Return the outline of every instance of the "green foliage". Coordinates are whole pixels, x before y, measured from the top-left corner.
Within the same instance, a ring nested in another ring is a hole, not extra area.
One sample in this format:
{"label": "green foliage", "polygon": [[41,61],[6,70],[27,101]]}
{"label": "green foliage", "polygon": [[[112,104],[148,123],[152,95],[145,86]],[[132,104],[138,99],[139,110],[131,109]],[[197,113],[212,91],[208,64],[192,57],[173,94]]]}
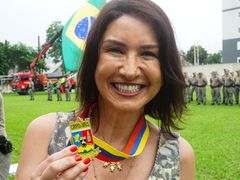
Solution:
{"label": "green foliage", "polygon": [[11,47],[11,56],[10,58],[13,63],[14,61],[17,66],[19,71],[29,70],[29,66],[36,55],[36,51],[35,51],[31,48],[26,46],[26,45],[19,43],[21,44],[16,44]]}
{"label": "green foliage", "polygon": [[221,63],[221,60],[222,56],[220,52],[218,53],[209,54],[207,59],[207,63],[210,64],[217,64]]}
{"label": "green foliage", "polygon": [[198,46],[191,46],[189,51],[187,51],[186,58],[187,61],[193,64],[194,64],[194,47],[195,47],[195,51],[197,54],[197,50],[198,48],[199,56],[199,64],[207,64],[207,57],[208,53],[207,52],[204,48],[199,45]]}
{"label": "green foliage", "polygon": [[[63,42],[61,42],[62,40],[61,37],[57,38],[55,42],[54,42],[52,46],[49,50],[47,54],[49,55],[47,56],[53,58],[53,62],[58,63],[60,60],[61,62],[62,56],[62,47],[61,43]],[[47,30],[46,39],[46,43],[58,32],[63,28],[63,26],[61,22],[62,21],[56,21],[52,23]]]}
{"label": "green foliage", "polygon": [[[4,43],[0,41],[0,75],[4,75],[8,74],[9,70],[22,71],[27,71],[30,69],[30,65],[37,56],[38,53],[36,49],[33,49],[33,48],[21,43],[11,45],[10,42],[6,41]],[[53,61],[56,63],[62,60],[61,38],[59,37],[52,46],[47,53],[47,56],[53,58]],[[54,21],[47,30],[47,37],[46,41],[48,42],[55,34],[63,28],[63,26],[60,21]],[[47,70],[46,64],[44,60],[45,59],[40,59],[36,65],[34,70],[38,73],[42,73],[44,71],[42,70]]]}
{"label": "green foliage", "polygon": [[[29,47],[21,43],[11,45],[8,41],[5,41],[5,43],[0,42],[0,74],[4,74],[4,75],[8,74],[9,70],[11,69],[19,71],[25,71],[29,70],[29,67],[31,63],[37,56],[37,51],[31,47]],[[44,61],[42,59],[36,66],[37,72],[41,72],[42,70],[46,70],[46,65]]]}
{"label": "green foliage", "polygon": [[7,60],[4,48],[4,44],[0,42],[0,75],[5,75],[7,74],[9,69],[10,69],[9,66],[10,68],[9,64],[6,63],[6,58]]}
{"label": "green foliage", "polygon": [[10,43],[7,41],[5,41],[5,43],[0,42],[0,74],[2,75],[6,75],[13,65],[13,64],[9,59],[9,55],[10,57],[11,53],[9,49],[10,49]]}

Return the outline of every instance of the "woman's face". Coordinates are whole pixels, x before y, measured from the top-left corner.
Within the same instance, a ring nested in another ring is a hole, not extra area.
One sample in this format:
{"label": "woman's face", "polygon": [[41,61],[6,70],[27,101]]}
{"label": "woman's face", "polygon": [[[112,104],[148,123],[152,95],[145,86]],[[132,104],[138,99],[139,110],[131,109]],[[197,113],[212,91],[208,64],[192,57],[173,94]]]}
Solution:
{"label": "woman's face", "polygon": [[126,15],[124,15],[112,22],[108,27],[103,37],[101,46],[100,47],[100,51],[98,63],[96,68],[95,79],[97,87],[99,91],[99,102],[104,105],[111,106],[119,110],[128,111],[143,111],[146,104],[156,96],[160,89],[162,84],[162,76],[160,68],[160,63],[158,59],[159,47],[155,34],[150,24],[137,18]]}

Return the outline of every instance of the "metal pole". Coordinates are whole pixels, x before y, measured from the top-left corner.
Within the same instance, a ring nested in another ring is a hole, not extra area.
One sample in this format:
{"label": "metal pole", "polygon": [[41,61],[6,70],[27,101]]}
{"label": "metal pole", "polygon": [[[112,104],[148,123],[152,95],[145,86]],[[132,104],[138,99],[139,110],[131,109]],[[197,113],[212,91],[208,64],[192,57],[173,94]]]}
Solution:
{"label": "metal pole", "polygon": [[40,53],[40,36],[38,36],[38,53]]}
{"label": "metal pole", "polygon": [[195,44],[193,48],[194,48],[194,65],[196,65],[196,49]]}
{"label": "metal pole", "polygon": [[197,63],[199,66],[199,46],[197,46]]}

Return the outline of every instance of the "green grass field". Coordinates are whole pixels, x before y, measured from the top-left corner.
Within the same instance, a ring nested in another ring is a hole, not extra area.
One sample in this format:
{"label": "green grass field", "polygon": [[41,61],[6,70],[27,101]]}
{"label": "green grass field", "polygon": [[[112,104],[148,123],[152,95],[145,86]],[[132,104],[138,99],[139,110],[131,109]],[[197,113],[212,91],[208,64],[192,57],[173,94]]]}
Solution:
{"label": "green grass field", "polygon": [[[201,180],[236,180],[240,179],[240,106],[235,105],[233,106],[214,106],[210,105],[210,98],[208,93],[208,100],[207,105],[196,105],[196,102],[193,102],[188,105],[188,111],[184,116],[184,120],[185,124],[181,124],[185,129],[179,132],[182,136],[189,141],[195,151],[197,172],[196,179]],[[29,123],[38,116],[51,112],[62,111],[70,111],[78,108],[78,103],[72,100],[71,102],[62,101],[60,102],[56,101],[56,96],[54,96],[52,102],[46,101],[47,97],[46,93],[37,93],[35,97],[35,101],[29,101],[29,96],[20,96],[16,94],[5,94],[4,97],[5,103],[6,123],[8,136],[15,148],[12,159],[13,164],[17,162],[20,154],[24,134]]]}

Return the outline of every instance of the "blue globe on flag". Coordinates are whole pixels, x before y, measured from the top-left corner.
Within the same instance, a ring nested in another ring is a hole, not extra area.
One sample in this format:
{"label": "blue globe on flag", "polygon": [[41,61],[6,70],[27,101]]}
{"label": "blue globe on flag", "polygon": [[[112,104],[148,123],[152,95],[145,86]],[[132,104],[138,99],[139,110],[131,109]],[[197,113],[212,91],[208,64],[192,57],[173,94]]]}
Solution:
{"label": "blue globe on flag", "polygon": [[87,16],[89,17],[86,17],[80,20],[77,24],[74,31],[75,34],[79,39],[84,40],[86,39],[89,31],[91,27],[95,20],[95,17],[91,16]]}

